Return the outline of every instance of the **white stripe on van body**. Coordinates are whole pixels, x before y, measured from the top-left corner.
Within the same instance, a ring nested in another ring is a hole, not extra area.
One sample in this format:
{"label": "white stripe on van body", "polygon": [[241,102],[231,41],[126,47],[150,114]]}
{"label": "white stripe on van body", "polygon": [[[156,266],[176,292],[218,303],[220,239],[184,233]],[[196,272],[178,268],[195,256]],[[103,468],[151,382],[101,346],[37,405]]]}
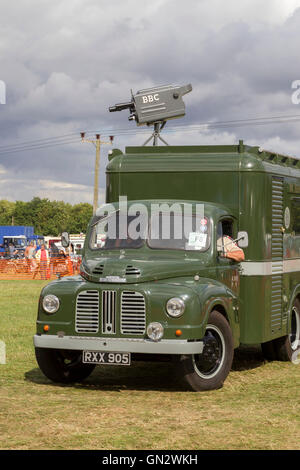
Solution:
{"label": "white stripe on van body", "polygon": [[264,276],[277,274],[284,273],[300,272],[300,258],[296,259],[284,260],[277,261],[273,261],[253,262],[249,261],[241,262],[240,265],[241,270],[240,274],[243,276]]}

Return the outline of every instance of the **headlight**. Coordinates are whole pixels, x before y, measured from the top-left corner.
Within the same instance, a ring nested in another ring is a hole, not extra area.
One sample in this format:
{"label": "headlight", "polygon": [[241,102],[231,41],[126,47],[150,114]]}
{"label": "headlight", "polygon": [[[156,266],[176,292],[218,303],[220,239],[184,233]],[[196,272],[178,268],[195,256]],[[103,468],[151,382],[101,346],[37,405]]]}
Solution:
{"label": "headlight", "polygon": [[154,341],[158,341],[162,338],[164,333],[164,329],[162,325],[161,324],[157,322],[152,322],[154,323],[150,323],[147,328],[147,333],[148,337]]}
{"label": "headlight", "polygon": [[43,308],[47,313],[51,314],[57,312],[57,311],[59,308],[60,303],[58,298],[54,295],[46,295],[43,299],[42,306],[43,304]]}
{"label": "headlight", "polygon": [[179,298],[173,298],[169,299],[166,305],[166,309],[168,314],[172,317],[176,317],[175,318],[179,317],[183,314],[185,309],[185,305],[183,300]]}

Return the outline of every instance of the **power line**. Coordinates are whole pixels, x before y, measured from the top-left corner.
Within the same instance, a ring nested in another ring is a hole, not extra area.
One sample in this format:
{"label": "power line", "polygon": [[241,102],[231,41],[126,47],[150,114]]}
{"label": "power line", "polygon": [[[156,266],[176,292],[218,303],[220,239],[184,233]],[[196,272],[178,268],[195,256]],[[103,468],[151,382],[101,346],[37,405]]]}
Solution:
{"label": "power line", "polygon": [[62,142],[47,144],[49,145],[44,145],[28,147],[21,148],[17,149],[13,149],[4,151],[0,151],[0,155],[4,155],[14,153],[23,152],[31,150],[38,150],[46,148],[58,146],[71,144],[76,143],[78,143],[78,139],[75,140]]}
{"label": "power line", "polygon": [[42,145],[45,144],[52,144],[53,141],[58,141],[67,142],[71,139],[74,139],[76,136],[78,141],[78,132],[74,132],[74,133],[68,135],[68,134],[60,136],[46,138],[44,139],[39,139],[30,141],[22,142],[18,144],[16,144],[4,145],[0,146],[0,151],[4,151],[7,149],[9,150],[14,148],[18,148],[22,147],[23,148]]}
{"label": "power line", "polygon": [[[56,140],[72,136],[78,135],[77,131],[72,133],[58,136],[55,136],[41,139],[37,139],[23,142],[19,144],[13,144],[11,145],[13,147],[17,146],[30,144],[34,143],[38,143],[40,142]],[[8,147],[9,147],[11,146],[10,145],[0,145],[0,149]]]}
{"label": "power line", "polygon": [[[213,121],[203,122],[195,125],[175,126],[166,128],[164,132],[166,134],[177,132],[193,132],[200,131],[204,129],[223,128],[253,126],[257,126],[273,124],[295,123],[300,121],[300,115],[287,115],[283,116],[274,116],[253,118],[221,121]],[[18,144],[4,145],[0,145],[0,155],[22,152],[33,150],[40,150],[47,148],[72,144],[81,142],[77,137],[78,132],[75,132],[67,134],[42,139],[38,139],[22,142]],[[133,129],[105,129],[101,131],[101,135],[108,136],[112,134],[116,136],[124,136],[148,134],[149,130],[146,126],[141,129],[137,128]],[[87,134],[91,134],[96,131],[88,131]]]}
{"label": "power line", "polygon": [[[40,139],[38,139],[27,141],[22,142],[18,144],[0,145],[0,151],[5,149],[7,148],[16,147],[39,144],[44,142],[47,143],[50,141],[49,144],[53,140],[67,139],[67,140],[78,135],[81,130],[82,129],[80,129],[72,133]],[[108,136],[110,134],[116,130],[114,129],[106,129],[104,135]],[[130,129],[117,129],[117,131],[124,132],[130,132]],[[94,131],[87,131],[87,134],[94,134],[98,131],[92,130]]]}

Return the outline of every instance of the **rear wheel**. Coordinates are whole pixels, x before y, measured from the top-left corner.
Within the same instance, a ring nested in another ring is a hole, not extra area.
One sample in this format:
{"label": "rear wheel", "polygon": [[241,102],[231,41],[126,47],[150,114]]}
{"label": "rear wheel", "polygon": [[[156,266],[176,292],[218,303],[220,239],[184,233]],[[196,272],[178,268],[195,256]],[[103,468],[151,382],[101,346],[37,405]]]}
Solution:
{"label": "rear wheel", "polygon": [[82,353],[79,351],[50,349],[44,348],[35,348],[36,359],[41,370],[45,376],[54,382],[61,383],[70,383],[79,382],[83,380],[91,374],[95,367],[94,365],[81,364]]}
{"label": "rear wheel", "polygon": [[217,311],[212,311],[209,317],[204,338],[203,337],[204,347],[202,353],[193,355],[183,355],[180,359],[181,372],[192,390],[199,391],[211,390],[221,388],[232,366],[234,347],[232,333],[229,324],[223,315]]}
{"label": "rear wheel", "polygon": [[277,358],[282,361],[291,361],[296,358],[297,354],[300,350],[300,303],[298,299],[296,299],[293,305],[291,310],[290,323],[290,330],[289,334],[283,337],[274,340],[274,347],[276,351]]}

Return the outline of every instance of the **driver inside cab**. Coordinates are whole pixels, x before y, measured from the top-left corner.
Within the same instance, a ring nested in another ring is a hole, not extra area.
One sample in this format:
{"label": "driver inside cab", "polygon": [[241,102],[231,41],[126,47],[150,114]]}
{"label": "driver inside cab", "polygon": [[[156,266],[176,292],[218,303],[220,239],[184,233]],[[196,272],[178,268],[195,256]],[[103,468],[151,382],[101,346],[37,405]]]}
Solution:
{"label": "driver inside cab", "polygon": [[227,235],[223,225],[221,222],[218,224],[217,243],[217,250],[221,256],[231,259],[237,262],[242,262],[245,258],[244,251],[238,246],[236,242],[231,236]]}

